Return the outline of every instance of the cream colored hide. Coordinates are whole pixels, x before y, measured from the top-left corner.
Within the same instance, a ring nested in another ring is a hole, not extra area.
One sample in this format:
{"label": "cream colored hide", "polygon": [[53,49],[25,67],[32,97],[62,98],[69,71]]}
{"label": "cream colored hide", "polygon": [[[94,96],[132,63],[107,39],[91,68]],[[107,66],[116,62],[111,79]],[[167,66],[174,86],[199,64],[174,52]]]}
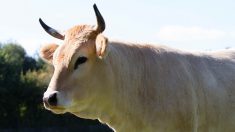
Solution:
{"label": "cream colored hide", "polygon": [[[55,70],[48,88],[44,96],[52,92],[58,92],[58,105],[51,107],[46,105],[46,108],[56,113],[61,113],[70,112],[80,117],[91,119],[98,119],[102,122],[107,124],[114,130],[118,132],[125,132],[129,131],[138,132],[235,132],[235,50],[226,50],[219,52],[215,52],[193,53],[180,51],[163,46],[144,45],[144,46],[127,43],[106,41],[108,40],[100,34],[92,39],[79,39],[80,31],[81,27],[79,26],[70,30],[66,36],[64,44],[58,46],[54,44],[48,45],[42,48],[41,56],[46,60],[53,63]],[[74,70],[74,65],[79,56],[84,56],[89,59]],[[82,32],[89,31],[85,27]]]}
{"label": "cream colored hide", "polygon": [[97,19],[97,26],[80,25],[67,30],[64,35],[48,26],[40,19],[40,23],[46,32],[52,36],[64,41],[61,45],[53,44],[49,44],[41,48],[41,57],[46,61],[54,66],[54,72],[49,85],[44,95],[43,100],[45,108],[55,113],[60,114],[69,112],[79,117],[91,119],[97,119],[111,127],[115,132],[235,132],[235,50],[227,50],[216,52],[210,52],[194,53],[182,51],[159,45],[141,45],[112,41],[108,40],[102,33],[105,28],[105,23],[95,4],[94,7]]}

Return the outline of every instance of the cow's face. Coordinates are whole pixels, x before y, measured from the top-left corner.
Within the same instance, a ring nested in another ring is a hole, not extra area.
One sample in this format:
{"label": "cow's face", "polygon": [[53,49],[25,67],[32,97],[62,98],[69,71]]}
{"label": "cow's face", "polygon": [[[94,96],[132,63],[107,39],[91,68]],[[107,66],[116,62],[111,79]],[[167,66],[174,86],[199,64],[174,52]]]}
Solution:
{"label": "cow's face", "polygon": [[99,98],[98,94],[102,94],[105,89],[102,85],[102,79],[105,79],[104,72],[102,68],[103,61],[102,59],[107,55],[108,51],[107,44],[107,40],[101,33],[104,29],[104,22],[99,22],[102,16],[97,12],[96,7],[94,7],[96,12],[97,17],[98,25],[97,27],[85,25],[76,26],[70,29],[63,35],[46,25],[41,19],[40,22],[46,31],[50,34],[55,37],[63,40],[63,45],[51,44],[45,45],[41,50],[41,57],[48,62],[54,66],[54,73],[52,77],[49,85],[44,95],[43,99],[45,108],[46,108],[56,113],[73,112],[82,112],[89,107],[91,101]]}

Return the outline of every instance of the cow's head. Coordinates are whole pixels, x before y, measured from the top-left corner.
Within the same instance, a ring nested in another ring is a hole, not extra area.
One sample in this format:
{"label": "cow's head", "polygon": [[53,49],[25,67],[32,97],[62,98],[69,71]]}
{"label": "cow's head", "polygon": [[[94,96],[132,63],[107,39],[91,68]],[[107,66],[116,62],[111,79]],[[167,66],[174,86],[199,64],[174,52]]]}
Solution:
{"label": "cow's head", "polygon": [[73,112],[71,113],[81,112],[81,113],[87,109],[87,107],[91,107],[96,104],[91,104],[92,101],[100,99],[106,90],[101,84],[107,82],[107,77],[103,73],[105,72],[101,65],[105,65],[103,61],[108,52],[107,38],[106,38],[101,34],[105,28],[105,23],[103,18],[96,6],[97,5],[93,5],[97,20],[97,26],[83,25],[79,25],[72,28],[66,31],[65,34],[62,34],[56,30],[48,26],[39,18],[40,23],[46,32],[56,38],[63,40],[63,44],[59,46],[60,45],[54,44],[49,44],[41,48],[41,57],[46,61],[54,66],[54,73],[51,80],[47,90],[44,94],[43,100],[45,108],[46,108],[56,113]]}

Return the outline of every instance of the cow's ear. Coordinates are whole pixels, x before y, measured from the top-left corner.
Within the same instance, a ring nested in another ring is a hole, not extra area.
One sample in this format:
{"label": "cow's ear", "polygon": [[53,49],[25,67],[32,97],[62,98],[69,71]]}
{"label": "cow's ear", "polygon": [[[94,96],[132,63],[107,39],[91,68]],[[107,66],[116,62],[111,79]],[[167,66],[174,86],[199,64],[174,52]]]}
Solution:
{"label": "cow's ear", "polygon": [[101,34],[99,34],[98,36],[97,34],[96,41],[96,52],[97,56],[101,59],[105,58],[106,55],[107,57],[108,51],[108,39]]}
{"label": "cow's ear", "polygon": [[53,44],[48,44],[43,46],[40,51],[40,57],[47,62],[51,64],[52,64],[53,55],[58,46],[57,44],[51,43]]}

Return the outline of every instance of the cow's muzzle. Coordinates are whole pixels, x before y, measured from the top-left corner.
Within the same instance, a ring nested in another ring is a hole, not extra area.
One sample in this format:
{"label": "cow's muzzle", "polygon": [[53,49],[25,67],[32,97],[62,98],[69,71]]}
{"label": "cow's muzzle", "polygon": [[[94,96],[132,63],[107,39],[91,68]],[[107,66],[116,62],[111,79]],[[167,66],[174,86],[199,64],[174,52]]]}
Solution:
{"label": "cow's muzzle", "polygon": [[57,92],[53,92],[55,93],[51,93],[50,95],[46,96],[43,97],[43,101],[45,105],[45,106],[51,108],[49,107],[53,107],[57,106],[58,101],[57,100]]}

